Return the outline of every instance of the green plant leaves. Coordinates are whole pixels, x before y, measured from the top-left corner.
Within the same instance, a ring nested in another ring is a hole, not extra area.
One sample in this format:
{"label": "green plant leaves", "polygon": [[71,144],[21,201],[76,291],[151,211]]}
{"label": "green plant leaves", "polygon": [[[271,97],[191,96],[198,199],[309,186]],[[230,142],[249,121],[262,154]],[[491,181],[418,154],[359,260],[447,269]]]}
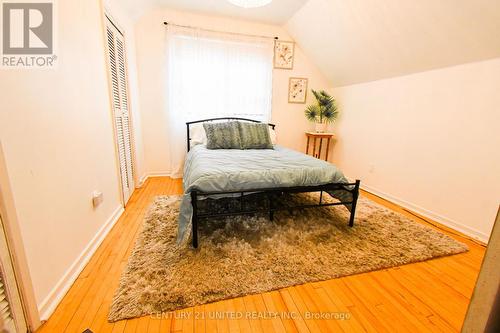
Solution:
{"label": "green plant leaves", "polygon": [[319,119],[321,112],[319,105],[310,105],[306,108],[305,113],[306,119],[310,121],[315,122]]}
{"label": "green plant leaves", "polygon": [[338,115],[338,110],[336,104],[335,99],[324,90],[318,91],[312,90],[312,92],[315,97],[317,101],[317,105],[311,105],[306,108],[305,113],[306,118],[310,121],[318,122],[333,123],[336,119]]}

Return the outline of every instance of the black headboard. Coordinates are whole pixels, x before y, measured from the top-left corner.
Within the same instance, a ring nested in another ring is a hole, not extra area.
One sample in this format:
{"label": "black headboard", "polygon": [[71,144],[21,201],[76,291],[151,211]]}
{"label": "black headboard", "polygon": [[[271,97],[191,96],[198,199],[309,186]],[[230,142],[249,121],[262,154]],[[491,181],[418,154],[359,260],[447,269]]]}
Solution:
{"label": "black headboard", "polygon": [[[262,122],[256,120],[243,118],[233,117],[223,117],[219,118],[216,118],[206,119],[188,122],[186,122],[187,132],[187,151],[189,152],[191,147],[190,146],[191,137],[190,136],[190,126],[193,124],[208,122],[219,121],[235,121],[233,120],[241,121],[245,121],[257,123],[261,123]],[[269,123],[268,125],[274,130],[276,126],[277,125]]]}

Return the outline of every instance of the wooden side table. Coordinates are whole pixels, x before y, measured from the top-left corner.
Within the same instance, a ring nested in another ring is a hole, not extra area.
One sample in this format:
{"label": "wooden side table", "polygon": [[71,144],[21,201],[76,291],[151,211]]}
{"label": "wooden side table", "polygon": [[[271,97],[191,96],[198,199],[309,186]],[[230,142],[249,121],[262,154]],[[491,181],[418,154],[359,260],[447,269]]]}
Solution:
{"label": "wooden side table", "polygon": [[[312,140],[313,147],[312,152],[312,156],[317,157],[315,158],[321,159],[323,144],[323,139],[326,139],[326,148],[324,160],[328,161],[329,148],[331,139],[335,136],[333,133],[306,132],[307,140],[306,150],[306,154],[309,154],[310,144]],[[319,146],[317,151],[318,142],[319,140]]]}

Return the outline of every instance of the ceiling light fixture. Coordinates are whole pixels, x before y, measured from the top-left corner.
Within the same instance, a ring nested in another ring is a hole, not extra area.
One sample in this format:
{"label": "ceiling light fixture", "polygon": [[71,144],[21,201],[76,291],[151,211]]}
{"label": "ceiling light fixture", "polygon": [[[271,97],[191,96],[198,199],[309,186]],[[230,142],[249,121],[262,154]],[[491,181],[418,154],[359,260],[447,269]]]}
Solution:
{"label": "ceiling light fixture", "polygon": [[271,0],[226,0],[229,2],[234,5],[245,8],[254,8],[261,7],[267,5],[273,1]]}

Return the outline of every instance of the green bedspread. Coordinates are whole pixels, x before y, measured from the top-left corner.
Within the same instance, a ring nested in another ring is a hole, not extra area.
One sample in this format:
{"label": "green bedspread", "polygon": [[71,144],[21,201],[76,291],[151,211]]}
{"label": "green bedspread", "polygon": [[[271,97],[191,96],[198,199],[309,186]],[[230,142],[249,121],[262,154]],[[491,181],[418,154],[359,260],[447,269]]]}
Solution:
{"label": "green bedspread", "polygon": [[[330,183],[349,183],[343,174],[335,165],[295,151],[277,145],[272,149],[258,149],[248,150],[226,149],[209,150],[203,145],[195,145],[187,155],[184,170],[184,177],[183,181],[184,191],[178,221],[178,241],[181,242],[187,238],[190,233],[191,225],[192,209],[190,191],[195,190],[206,192],[223,191],[233,191],[279,187],[312,186]],[[351,197],[348,191],[335,191],[329,194],[342,201],[349,201]]]}

